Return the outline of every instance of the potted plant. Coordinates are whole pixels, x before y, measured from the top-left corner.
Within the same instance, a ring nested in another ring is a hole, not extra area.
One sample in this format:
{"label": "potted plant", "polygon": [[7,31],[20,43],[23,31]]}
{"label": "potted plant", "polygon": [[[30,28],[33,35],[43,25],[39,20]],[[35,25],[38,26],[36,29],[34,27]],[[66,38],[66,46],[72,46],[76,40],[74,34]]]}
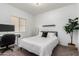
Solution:
{"label": "potted plant", "polygon": [[75,44],[73,42],[73,33],[75,30],[79,30],[79,28],[78,17],[74,19],[69,19],[69,22],[64,26],[64,30],[68,33],[66,34],[70,34],[71,39],[71,43],[68,43],[68,45],[75,46]]}

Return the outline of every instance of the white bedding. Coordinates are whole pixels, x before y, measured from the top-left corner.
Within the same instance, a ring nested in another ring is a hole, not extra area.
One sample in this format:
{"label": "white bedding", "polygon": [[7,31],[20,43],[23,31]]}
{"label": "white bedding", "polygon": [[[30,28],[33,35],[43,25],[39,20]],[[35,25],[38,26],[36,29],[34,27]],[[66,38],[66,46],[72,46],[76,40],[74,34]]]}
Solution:
{"label": "white bedding", "polygon": [[58,40],[57,37],[50,38],[46,38],[38,36],[34,36],[36,37],[25,38],[20,40],[19,45],[21,47],[31,52],[41,56],[51,56],[52,52],[52,51],[56,46],[58,44]]}

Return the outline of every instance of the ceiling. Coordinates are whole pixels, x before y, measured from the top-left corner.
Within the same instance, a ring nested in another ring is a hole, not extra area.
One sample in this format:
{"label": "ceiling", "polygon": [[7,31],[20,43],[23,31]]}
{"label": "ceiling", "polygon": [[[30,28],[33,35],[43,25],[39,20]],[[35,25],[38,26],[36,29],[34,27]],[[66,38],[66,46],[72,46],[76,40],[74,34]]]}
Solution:
{"label": "ceiling", "polygon": [[73,4],[74,3],[41,3],[38,5],[37,5],[33,3],[9,3],[9,5],[13,6],[20,9],[24,11],[32,14],[35,15],[45,12],[52,10],[54,10],[65,6]]}

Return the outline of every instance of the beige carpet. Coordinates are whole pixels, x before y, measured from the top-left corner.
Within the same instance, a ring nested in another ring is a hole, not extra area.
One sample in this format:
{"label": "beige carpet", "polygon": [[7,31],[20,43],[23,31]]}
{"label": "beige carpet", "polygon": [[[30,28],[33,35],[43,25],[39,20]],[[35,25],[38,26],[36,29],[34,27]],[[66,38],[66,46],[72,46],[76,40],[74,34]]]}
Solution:
{"label": "beige carpet", "polygon": [[[79,54],[78,51],[76,49],[72,50],[69,48],[67,47],[59,45],[52,51],[52,56],[79,56]],[[38,56],[34,54],[23,49],[21,50],[21,49],[18,49],[15,47],[13,50],[15,51],[12,52],[12,51],[9,50],[2,54],[0,53],[0,56]],[[1,51],[0,52],[1,52]]]}

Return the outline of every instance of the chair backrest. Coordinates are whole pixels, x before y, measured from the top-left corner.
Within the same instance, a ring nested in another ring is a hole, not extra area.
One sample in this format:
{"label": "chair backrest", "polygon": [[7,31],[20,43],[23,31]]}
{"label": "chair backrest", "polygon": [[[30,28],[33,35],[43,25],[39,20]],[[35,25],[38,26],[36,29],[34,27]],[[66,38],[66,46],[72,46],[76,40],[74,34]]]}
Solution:
{"label": "chair backrest", "polygon": [[15,43],[15,38],[16,38],[14,34],[6,34],[4,35],[3,35],[1,39],[2,44],[2,48],[4,46],[10,45]]}

